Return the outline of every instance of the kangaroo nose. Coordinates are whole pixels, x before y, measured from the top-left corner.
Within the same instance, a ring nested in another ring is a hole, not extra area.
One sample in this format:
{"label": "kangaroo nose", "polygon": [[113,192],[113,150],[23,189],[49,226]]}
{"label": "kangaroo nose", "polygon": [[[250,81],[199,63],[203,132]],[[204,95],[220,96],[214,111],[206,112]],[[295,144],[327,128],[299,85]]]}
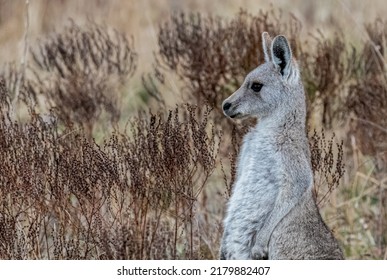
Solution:
{"label": "kangaroo nose", "polygon": [[223,105],[223,110],[225,111],[229,109],[231,107],[231,103],[227,102]]}

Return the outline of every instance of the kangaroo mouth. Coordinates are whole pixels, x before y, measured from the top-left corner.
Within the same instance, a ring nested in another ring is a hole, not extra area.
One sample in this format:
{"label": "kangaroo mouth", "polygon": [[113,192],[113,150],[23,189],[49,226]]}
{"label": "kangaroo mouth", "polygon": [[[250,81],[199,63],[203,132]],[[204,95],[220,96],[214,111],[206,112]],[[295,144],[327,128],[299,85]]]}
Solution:
{"label": "kangaroo mouth", "polygon": [[238,118],[242,117],[243,114],[240,112],[238,112],[238,105],[233,105],[230,103],[226,103],[223,107],[223,113],[228,117],[232,119]]}
{"label": "kangaroo mouth", "polygon": [[229,117],[233,119],[238,117],[242,114],[240,113],[236,113],[229,116]]}

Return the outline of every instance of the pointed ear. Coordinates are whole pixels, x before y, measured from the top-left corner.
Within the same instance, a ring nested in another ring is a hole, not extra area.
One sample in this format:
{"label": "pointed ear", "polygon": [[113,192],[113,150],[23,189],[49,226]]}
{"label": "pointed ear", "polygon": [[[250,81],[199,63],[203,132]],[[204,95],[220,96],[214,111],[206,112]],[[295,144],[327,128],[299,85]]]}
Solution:
{"label": "pointed ear", "polygon": [[268,33],[267,32],[263,32],[262,35],[262,43],[264,54],[264,58],[266,63],[267,62],[271,61],[271,49],[272,39]]}
{"label": "pointed ear", "polygon": [[288,41],[285,36],[279,35],[274,38],[271,48],[272,58],[273,63],[279,66],[282,76],[286,79],[288,78],[292,70],[292,54]]}

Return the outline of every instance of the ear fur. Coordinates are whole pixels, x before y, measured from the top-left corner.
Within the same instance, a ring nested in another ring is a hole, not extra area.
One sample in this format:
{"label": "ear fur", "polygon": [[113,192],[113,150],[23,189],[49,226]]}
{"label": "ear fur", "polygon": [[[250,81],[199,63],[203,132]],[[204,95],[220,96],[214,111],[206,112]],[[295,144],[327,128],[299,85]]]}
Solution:
{"label": "ear fur", "polygon": [[271,51],[272,39],[268,33],[269,32],[263,32],[262,35],[262,44],[264,55],[265,62],[268,62],[272,60],[271,55]]}
{"label": "ear fur", "polygon": [[283,35],[276,36],[272,42],[271,49],[271,54],[272,60],[274,64],[279,66],[282,76],[287,80],[292,70],[292,53],[288,41]]}

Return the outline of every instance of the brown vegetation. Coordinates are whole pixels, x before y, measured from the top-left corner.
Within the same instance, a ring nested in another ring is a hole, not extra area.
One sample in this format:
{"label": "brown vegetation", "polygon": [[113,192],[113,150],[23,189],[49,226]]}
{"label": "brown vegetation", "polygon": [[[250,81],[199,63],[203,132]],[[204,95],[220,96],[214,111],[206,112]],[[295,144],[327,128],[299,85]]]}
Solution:
{"label": "brown vegetation", "polygon": [[[1,175],[0,204],[0,257],[7,259],[154,259],[200,258],[201,241],[198,234],[197,216],[198,200],[216,165],[219,137],[214,130],[207,132],[209,111],[198,121],[195,106],[186,106],[164,114],[141,116],[130,123],[131,131],[127,133],[114,132],[102,145],[89,141],[82,132],[68,128],[61,130],[55,125],[48,124],[32,110],[30,122],[23,124],[10,122],[6,110],[0,122],[0,152],[2,160],[0,164]],[[2,96],[6,93],[2,87]],[[212,258],[216,255],[206,255]]]}

